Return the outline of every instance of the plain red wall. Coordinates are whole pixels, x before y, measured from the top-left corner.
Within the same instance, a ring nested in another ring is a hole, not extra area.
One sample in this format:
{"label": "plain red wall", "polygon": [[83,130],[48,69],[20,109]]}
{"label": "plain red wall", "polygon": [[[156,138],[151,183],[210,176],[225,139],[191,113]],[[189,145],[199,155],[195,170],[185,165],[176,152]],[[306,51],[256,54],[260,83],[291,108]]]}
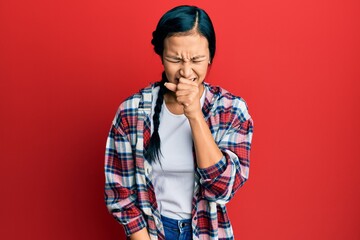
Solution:
{"label": "plain red wall", "polygon": [[275,239],[280,240],[332,240],[339,239],[360,240],[360,143],[360,83],[360,4],[359,0],[245,1],[127,1],[73,0],[57,1],[35,0],[30,1],[1,0],[0,5],[0,58],[1,170],[0,239],[88,239],[124,239],[122,227],[115,222],[107,212],[103,199],[104,174],[103,169],[106,136],[118,106],[122,100],[142,87],[159,79],[162,67],[150,44],[151,34],[160,16],[168,9],[179,4],[196,4],[206,9],[213,19],[218,38],[218,52],[207,80],[245,98],[255,122],[250,179],[227,206],[234,228],[236,239],[247,240]]}

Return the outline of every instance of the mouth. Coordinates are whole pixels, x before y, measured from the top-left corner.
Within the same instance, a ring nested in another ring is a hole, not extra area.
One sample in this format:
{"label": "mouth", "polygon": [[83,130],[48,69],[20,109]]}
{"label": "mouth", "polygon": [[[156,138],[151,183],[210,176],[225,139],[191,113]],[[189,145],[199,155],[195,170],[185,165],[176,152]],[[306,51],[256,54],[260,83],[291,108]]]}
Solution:
{"label": "mouth", "polygon": [[[196,81],[197,78],[196,77],[194,78],[189,78],[189,80],[194,81],[192,82]],[[180,78],[175,78],[176,82],[178,83]]]}

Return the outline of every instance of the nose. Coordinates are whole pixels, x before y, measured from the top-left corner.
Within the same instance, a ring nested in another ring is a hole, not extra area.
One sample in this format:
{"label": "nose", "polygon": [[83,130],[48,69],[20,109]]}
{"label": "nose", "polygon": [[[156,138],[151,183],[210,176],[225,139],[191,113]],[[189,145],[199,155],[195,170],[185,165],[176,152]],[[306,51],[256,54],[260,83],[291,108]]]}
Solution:
{"label": "nose", "polygon": [[184,62],[181,67],[180,71],[180,75],[185,78],[187,78],[191,77],[191,76],[193,72],[192,68],[189,62]]}

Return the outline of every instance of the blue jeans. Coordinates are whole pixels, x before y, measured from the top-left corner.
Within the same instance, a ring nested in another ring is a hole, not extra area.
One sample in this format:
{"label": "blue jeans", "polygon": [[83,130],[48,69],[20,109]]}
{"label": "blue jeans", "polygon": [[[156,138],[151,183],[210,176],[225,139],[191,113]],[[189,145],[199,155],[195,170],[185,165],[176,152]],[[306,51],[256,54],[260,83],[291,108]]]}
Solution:
{"label": "blue jeans", "polygon": [[161,216],[162,221],[165,233],[165,236],[166,240],[192,240],[192,234],[191,219],[181,220],[177,220],[173,219],[163,216]]}

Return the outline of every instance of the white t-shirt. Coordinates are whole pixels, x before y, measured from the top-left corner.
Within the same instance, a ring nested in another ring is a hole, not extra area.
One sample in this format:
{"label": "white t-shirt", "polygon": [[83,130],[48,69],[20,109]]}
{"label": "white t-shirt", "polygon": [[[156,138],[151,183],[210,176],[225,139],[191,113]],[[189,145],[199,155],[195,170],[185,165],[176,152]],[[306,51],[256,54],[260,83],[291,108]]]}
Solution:
{"label": "white t-shirt", "polygon": [[[158,206],[161,214],[167,217],[179,220],[191,218],[193,192],[195,182],[194,177],[195,171],[194,167],[193,148],[192,134],[189,122],[184,114],[178,115],[171,113],[166,106],[164,100],[160,115],[159,135],[161,140],[161,152],[160,159],[161,165],[157,162],[152,164],[153,168],[153,183]],[[153,101],[152,106],[154,110],[159,86],[153,93]],[[203,106],[205,99],[205,89],[199,102]]]}

